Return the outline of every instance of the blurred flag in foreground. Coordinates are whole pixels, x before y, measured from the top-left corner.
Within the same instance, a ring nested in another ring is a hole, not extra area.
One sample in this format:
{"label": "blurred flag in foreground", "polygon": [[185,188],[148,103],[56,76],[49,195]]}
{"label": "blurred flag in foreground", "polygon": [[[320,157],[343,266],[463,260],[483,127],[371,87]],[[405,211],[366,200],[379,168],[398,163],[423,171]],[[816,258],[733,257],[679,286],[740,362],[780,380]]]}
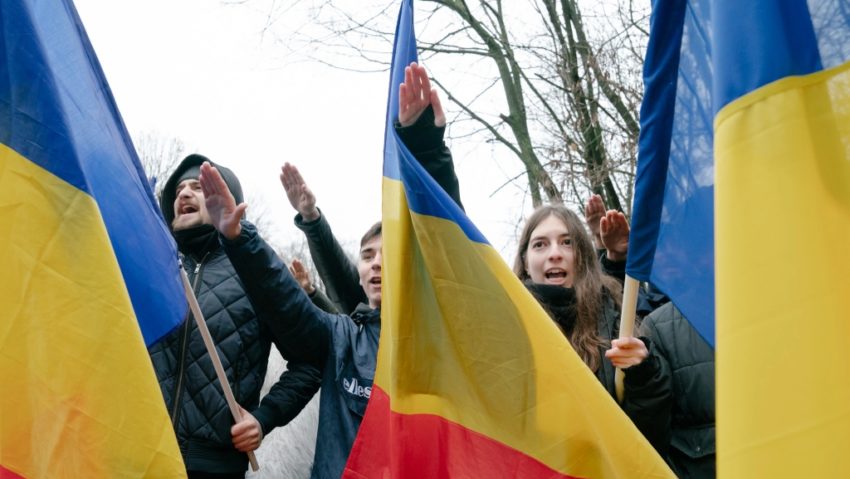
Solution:
{"label": "blurred flag in foreground", "polygon": [[405,66],[416,59],[411,0],[404,0],[397,26],[386,123],[383,193],[383,275],[382,330],[377,370],[368,407],[343,477],[506,477],[598,477],[672,477],[672,473],[572,349],[566,339],[501,258],[441,187],[425,172],[400,141],[392,125],[398,113],[398,88],[403,79]]}
{"label": "blurred flag in foreground", "polygon": [[109,88],[72,2],[68,1],[0,0],[0,223],[0,303],[3,307],[0,335],[0,477],[178,477],[186,473],[146,348],[182,321],[186,308],[182,291],[175,247],[158,211]]}
{"label": "blurred flag in foreground", "polygon": [[706,339],[717,346],[718,469],[720,477],[850,477],[850,358],[845,351],[850,332],[850,279],[850,115],[850,5],[844,0],[770,0],[689,2],[658,0],[654,2],[649,50],[645,67],[646,93],[644,100],[629,272],[638,279],[650,280],[666,292]]}

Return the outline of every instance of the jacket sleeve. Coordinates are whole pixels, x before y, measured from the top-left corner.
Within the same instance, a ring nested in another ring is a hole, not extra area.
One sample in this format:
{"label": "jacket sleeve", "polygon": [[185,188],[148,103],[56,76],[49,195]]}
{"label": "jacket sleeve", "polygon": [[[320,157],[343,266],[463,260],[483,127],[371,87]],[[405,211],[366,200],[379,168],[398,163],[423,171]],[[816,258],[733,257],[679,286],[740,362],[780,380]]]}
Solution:
{"label": "jacket sleeve", "polygon": [[443,141],[445,126],[437,128],[434,124],[434,114],[433,109],[430,104],[413,125],[402,127],[396,120],[394,128],[405,145],[424,168],[457,204],[463,210],[459,190],[459,182],[455,171],[451,152]]}
{"label": "jacket sleeve", "polygon": [[[597,250],[602,268],[604,273],[618,280],[622,286],[625,284],[626,272],[626,261],[612,261],[607,258],[607,253],[605,249]],[[636,310],[638,318],[643,318],[653,311],[653,307],[650,302],[647,294],[644,288],[640,287],[637,293],[637,303]]]}
{"label": "jacket sleeve", "polygon": [[622,285],[625,281],[626,271],[626,261],[615,261],[608,259],[606,250],[601,250],[600,257],[600,262],[603,272],[608,275],[617,279]]}
{"label": "jacket sleeve", "polygon": [[673,400],[672,393],[672,381],[670,369],[666,360],[656,351],[651,339],[641,336],[649,351],[649,356],[640,364],[625,370],[624,387],[624,399],[621,407],[662,457],[666,457],[671,438],[671,421]]}
{"label": "jacket sleeve", "polygon": [[305,233],[311,257],[326,288],[328,296],[342,313],[351,313],[361,303],[367,303],[368,300],[359,282],[359,274],[356,266],[346,254],[334,235],[324,215],[320,209],[320,216],[317,220],[310,222],[305,222],[300,214],[295,216],[295,225]]}
{"label": "jacket sleeve", "polygon": [[329,313],[337,314],[339,313],[338,309],[335,304],[331,301],[325,293],[320,290],[321,289],[316,288],[313,293],[309,296],[314,305],[315,305],[322,310]]}
{"label": "jacket sleeve", "polygon": [[277,255],[265,241],[258,235],[255,226],[243,221],[241,235],[231,242],[220,235],[223,246],[241,281],[259,319],[271,332],[273,340],[286,360],[307,362],[317,368],[323,367],[330,347],[331,329],[336,317],[321,310],[314,305]]}
{"label": "jacket sleeve", "polygon": [[321,381],[321,370],[307,363],[293,361],[287,363],[287,370],[283,372],[279,379],[271,388],[268,394],[264,396],[258,408],[252,414],[260,424],[264,435],[270,433],[274,428],[287,424],[299,414],[319,389]]}

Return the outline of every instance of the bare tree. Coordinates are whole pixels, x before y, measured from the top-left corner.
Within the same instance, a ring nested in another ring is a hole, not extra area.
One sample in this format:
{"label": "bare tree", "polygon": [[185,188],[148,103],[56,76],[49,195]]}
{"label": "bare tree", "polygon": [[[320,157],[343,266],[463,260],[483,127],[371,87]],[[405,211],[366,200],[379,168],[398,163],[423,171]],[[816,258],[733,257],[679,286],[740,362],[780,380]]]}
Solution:
{"label": "bare tree", "polygon": [[134,143],[141,163],[158,199],[160,195],[162,187],[168,177],[175,169],[184,155],[185,147],[183,141],[178,138],[165,136],[157,132],[151,131],[144,131],[135,136]]}
{"label": "bare tree", "polygon": [[[485,142],[495,142],[513,153],[521,162],[527,190],[535,206],[545,201],[564,201],[580,205],[591,191],[602,195],[608,207],[630,211],[638,130],[638,110],[642,94],[641,70],[648,34],[648,5],[636,6],[633,0],[582,2],[575,0],[420,0],[417,4],[417,31],[422,58],[432,64],[446,65],[445,69],[432,68],[436,82],[463,113],[455,118],[451,133],[455,137],[476,137]],[[398,2],[380,1],[364,4],[363,0],[302,0],[294,3],[307,7],[315,23],[284,33],[286,44],[292,52],[303,51],[312,59],[343,69],[369,71],[387,68]],[[270,11],[268,31],[272,31],[280,15]],[[283,8],[279,2],[272,2],[271,8]]]}

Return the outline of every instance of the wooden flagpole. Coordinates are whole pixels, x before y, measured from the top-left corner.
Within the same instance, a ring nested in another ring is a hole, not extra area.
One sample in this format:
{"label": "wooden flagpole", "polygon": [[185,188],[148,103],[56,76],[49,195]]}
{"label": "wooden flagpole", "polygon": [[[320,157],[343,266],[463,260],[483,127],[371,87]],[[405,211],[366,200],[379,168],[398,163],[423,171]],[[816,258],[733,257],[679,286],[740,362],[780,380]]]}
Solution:
{"label": "wooden flagpole", "polygon": [[[619,338],[624,338],[634,336],[634,329],[639,281],[626,274],[625,280],[619,331]],[[618,367],[615,372],[615,389],[617,400],[622,403],[624,395],[624,371]]]}
{"label": "wooden flagpole", "polygon": [[[181,265],[180,272],[186,296],[191,310],[195,319],[213,365],[217,376],[225,396],[227,403],[236,422],[241,421],[242,415],[234,396],[228,381],[216,347],[213,341],[187,274]],[[247,453],[251,467],[253,471],[258,471],[259,465],[252,450]]]}

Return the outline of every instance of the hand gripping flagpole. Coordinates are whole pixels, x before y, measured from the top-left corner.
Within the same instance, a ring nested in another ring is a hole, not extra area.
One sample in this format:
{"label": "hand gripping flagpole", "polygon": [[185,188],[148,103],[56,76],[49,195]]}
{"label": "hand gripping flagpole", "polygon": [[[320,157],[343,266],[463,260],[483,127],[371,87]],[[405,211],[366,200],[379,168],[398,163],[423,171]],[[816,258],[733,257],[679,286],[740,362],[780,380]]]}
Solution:
{"label": "hand gripping flagpole", "polygon": [[[620,339],[634,336],[634,326],[636,313],[637,299],[637,294],[639,286],[639,281],[626,274],[623,297],[619,333]],[[624,395],[624,371],[618,367],[615,372],[615,391],[618,402],[622,402]]]}
{"label": "hand gripping flagpole", "polygon": [[[230,410],[236,422],[238,422],[242,419],[242,415],[234,396],[228,381],[218,353],[202,313],[193,289],[190,282],[187,274],[181,264],[180,271],[186,297],[193,315],[196,320],[198,327],[215,370],[218,380],[221,386]],[[259,466],[253,451],[246,452],[253,471],[258,471]]]}

